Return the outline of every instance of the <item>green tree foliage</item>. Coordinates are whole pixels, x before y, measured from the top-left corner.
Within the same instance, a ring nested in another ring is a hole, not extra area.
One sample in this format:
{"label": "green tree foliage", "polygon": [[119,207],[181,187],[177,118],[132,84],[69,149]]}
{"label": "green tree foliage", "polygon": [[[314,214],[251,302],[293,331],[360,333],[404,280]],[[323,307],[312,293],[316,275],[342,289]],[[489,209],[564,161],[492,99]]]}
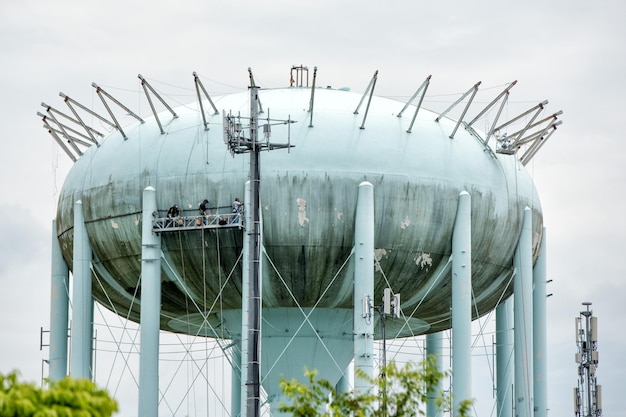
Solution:
{"label": "green tree foliage", "polygon": [[[298,417],[346,417],[350,416],[359,417],[412,417],[424,415],[424,405],[430,396],[435,395],[439,406],[446,410],[450,408],[450,398],[441,392],[433,394],[432,387],[438,386],[439,382],[447,375],[437,370],[432,357],[419,366],[409,363],[400,369],[392,361],[383,371],[384,378],[371,379],[361,373],[360,377],[370,381],[376,389],[377,393],[338,393],[330,382],[316,377],[317,372],[313,370],[304,371],[309,383],[302,383],[294,379],[281,381],[282,392],[291,400],[291,404],[280,403],[279,411]],[[468,417],[473,400],[464,400],[457,414],[460,417]]]}
{"label": "green tree foliage", "polygon": [[109,396],[105,390],[100,390],[92,381],[85,379],[73,379],[69,377],[57,382],[51,383],[49,389],[42,389],[33,384],[19,381],[17,372],[13,372],[7,375],[0,374],[0,416],[5,417],[109,417],[118,410],[117,402]]}

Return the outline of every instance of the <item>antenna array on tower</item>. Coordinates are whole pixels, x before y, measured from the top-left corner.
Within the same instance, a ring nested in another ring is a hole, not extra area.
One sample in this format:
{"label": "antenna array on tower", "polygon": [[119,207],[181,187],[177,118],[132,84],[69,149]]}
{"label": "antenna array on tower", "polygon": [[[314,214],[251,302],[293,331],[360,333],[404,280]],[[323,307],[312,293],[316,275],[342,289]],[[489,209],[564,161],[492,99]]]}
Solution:
{"label": "antenna array on tower", "polygon": [[575,358],[578,365],[578,384],[574,391],[574,403],[575,415],[578,417],[598,417],[602,415],[601,385],[597,385],[596,372],[599,360],[599,355],[597,349],[597,345],[598,339],[597,334],[598,324],[597,317],[592,316],[591,303],[585,301],[582,305],[586,306],[586,311],[581,311],[579,317],[575,318],[576,330],[576,342],[578,349]]}

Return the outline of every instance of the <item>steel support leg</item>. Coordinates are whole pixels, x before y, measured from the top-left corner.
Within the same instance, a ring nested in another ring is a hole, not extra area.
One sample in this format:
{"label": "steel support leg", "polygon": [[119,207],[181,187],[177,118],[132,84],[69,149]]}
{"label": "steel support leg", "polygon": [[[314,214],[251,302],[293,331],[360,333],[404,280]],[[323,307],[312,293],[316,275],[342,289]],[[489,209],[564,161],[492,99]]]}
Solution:
{"label": "steel support leg", "polygon": [[471,198],[468,192],[464,191],[459,194],[459,201],[454,228],[452,242],[452,367],[453,383],[452,387],[453,399],[452,416],[458,415],[461,402],[472,398],[471,393],[471,298],[472,294],[471,275]]}
{"label": "steel support leg", "polygon": [[497,399],[497,412],[496,417],[512,417],[513,413],[512,390],[513,392],[513,303],[512,296],[496,307],[496,365]]}
{"label": "steel support leg", "polygon": [[93,303],[92,292],[91,259],[92,255],[85,226],[81,200],[74,203],[74,222],[73,273],[72,318],[70,374],[75,378],[82,378],[91,379],[92,375],[91,364],[93,327]]}
{"label": "steel support leg", "polygon": [[241,382],[242,378],[241,365],[242,362],[241,345],[240,341],[232,345],[231,350],[232,354],[231,359],[231,409],[230,416],[235,417],[241,417]]}
{"label": "steel support leg", "polygon": [[374,313],[368,300],[373,300],[374,282],[374,208],[373,185],[368,182],[363,182],[359,185],[355,224],[355,257],[354,280],[354,366],[355,370],[354,383],[354,389],[356,393],[366,393],[372,391],[372,383],[359,376],[357,370],[361,371],[366,375],[373,379]]}
{"label": "steel support leg", "polygon": [[68,352],[68,325],[69,297],[68,293],[69,285],[69,270],[62,255],[60,246],[57,235],[56,222],[54,219],[52,225],[51,266],[51,295],[50,318],[50,338],[49,361],[49,378],[51,382],[63,379],[67,374]]}
{"label": "steel support leg", "polygon": [[158,364],[159,352],[160,313],[161,293],[161,237],[153,233],[152,227],[153,213],[157,211],[156,196],[156,190],[150,186],[143,191],[142,226],[141,294],[140,323],[140,363],[139,386],[139,397],[138,416],[143,417],[153,417],[158,416],[159,384],[159,368]]}
{"label": "steel support leg", "polygon": [[[433,357],[434,365],[439,372],[443,372],[443,344],[444,334],[441,332],[426,334],[426,352],[429,357]],[[437,402],[437,398],[440,394],[443,388],[443,379],[436,386],[429,386],[428,394],[428,400],[426,406],[426,417],[440,417],[443,415],[443,411],[441,407]]]}
{"label": "steel support leg", "polygon": [[546,316],[547,290],[546,292],[547,276],[546,265],[547,261],[546,246],[546,230],[544,226],[542,233],[542,238],[539,256],[535,265],[533,275],[534,290],[533,293],[533,338],[534,358],[533,362],[534,372],[534,417],[547,417],[548,404],[547,403],[547,339]]}
{"label": "steel support leg", "polygon": [[532,403],[533,387],[532,373],[533,369],[532,316],[532,284],[533,280],[532,259],[532,211],[527,206],[524,211],[522,230],[514,258],[515,271],[514,284],[514,332],[515,392],[515,417],[531,417],[533,409]]}

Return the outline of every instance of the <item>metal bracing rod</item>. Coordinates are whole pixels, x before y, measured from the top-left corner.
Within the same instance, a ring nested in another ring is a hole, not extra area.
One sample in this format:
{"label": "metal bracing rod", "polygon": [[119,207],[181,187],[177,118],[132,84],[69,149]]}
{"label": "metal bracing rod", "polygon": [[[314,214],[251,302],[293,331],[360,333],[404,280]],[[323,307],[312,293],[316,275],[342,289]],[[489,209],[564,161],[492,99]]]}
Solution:
{"label": "metal bracing rod", "polygon": [[[528,129],[531,129],[544,123],[551,120],[553,121],[557,119],[557,117],[563,113],[562,111],[559,111],[555,113],[540,120],[533,123],[529,126],[528,125]],[[508,136],[513,137],[517,136],[521,131],[522,133],[523,129],[521,129],[517,131],[508,135]],[[520,139],[521,142],[524,139]]]}
{"label": "metal bracing rod", "polygon": [[[91,140],[98,146],[99,146],[99,144],[95,137],[93,135],[89,130],[86,125],[72,106],[70,101],[66,97],[65,102],[72,112],[78,121],[81,126],[83,127],[90,137]],[[60,94],[62,96],[63,96],[61,92]]]}
{"label": "metal bracing rod", "polygon": [[70,109],[71,109],[76,116],[76,113],[70,105],[70,103],[77,106],[91,115],[95,117],[112,127],[117,127],[112,122],[90,109],[68,96],[61,92],[60,91],[59,96],[62,97]]}
{"label": "metal bracing rod", "polygon": [[[412,129],[418,113],[420,109],[430,82],[431,75],[429,75],[422,85],[423,86],[424,86],[420,99],[417,105],[412,119],[409,128],[407,129],[407,133],[411,133]],[[418,92],[414,93],[417,94]],[[420,89],[422,88],[421,86]]]}
{"label": "metal bracing rod", "polygon": [[508,101],[509,96],[509,92],[507,91],[502,101],[499,109],[494,120],[485,140],[485,144],[488,144],[490,138],[495,130],[496,125],[505,106]]}
{"label": "metal bracing rod", "polygon": [[[91,145],[91,143],[81,140],[73,136],[69,136],[69,140],[70,140],[76,144],[88,147],[92,146]],[[61,130],[57,129],[56,129],[49,124],[45,124],[44,127],[53,131],[58,134],[64,135],[62,134],[64,134]]]}
{"label": "metal bracing rod", "polygon": [[[251,68],[252,67],[248,67],[249,76],[250,82],[250,87],[258,87],[255,82]],[[263,113],[264,113],[260,99],[260,98],[257,97],[258,105],[258,112],[262,114]]]}
{"label": "metal bracing rod", "polygon": [[[52,116],[52,112],[57,114],[77,125],[80,125],[80,122],[77,120],[57,109],[43,102],[41,104],[42,107],[46,108],[46,110],[55,121],[56,124],[56,118]],[[87,126],[88,130],[100,137],[104,137],[104,134],[95,129],[91,127]]]}
{"label": "metal bracing rod", "polygon": [[48,123],[44,120],[44,127],[47,128],[48,132],[69,157],[75,163],[77,159],[66,146],[63,140],[60,138],[58,136]]}
{"label": "metal bracing rod", "polygon": [[140,74],[139,76],[141,79],[141,84],[143,88],[150,107],[152,111],[159,128],[161,135],[165,133],[153,103],[149,94],[145,83],[143,79]]}
{"label": "metal bracing rod", "polygon": [[368,113],[376,82],[377,78],[378,70],[374,75],[373,82],[371,85],[371,87],[365,112],[360,129],[363,130]]}
{"label": "metal bracing rod", "polygon": [[203,122],[203,127],[204,125],[205,130],[208,130],[208,125],[204,111],[204,108],[200,94],[199,87],[199,81],[197,76],[195,72],[193,72],[195,89],[200,109]]}
{"label": "metal bracing rod", "polygon": [[313,122],[312,124],[313,117],[314,97],[316,81],[317,67],[316,65],[314,68],[313,77],[309,107],[310,117],[310,122],[308,127],[313,127]]}
{"label": "metal bracing rod", "polygon": [[82,151],[79,149],[74,141],[74,138],[69,135],[64,129],[62,124],[60,124],[52,112],[48,108],[48,113],[49,115],[56,124],[60,127],[62,135],[66,138],[71,147],[77,152],[79,156],[82,155]]}
{"label": "metal bracing rod", "polygon": [[475,85],[471,96],[455,126],[451,135],[450,136],[451,139],[453,139],[456,132],[459,126],[462,122],[464,117],[472,102],[478,90],[478,86],[480,85],[480,82]]}
{"label": "metal bracing rod", "polygon": [[96,88],[96,92],[99,95],[103,94],[112,101],[124,110],[130,115],[143,124],[144,120],[136,114],[133,112],[126,106],[116,99],[102,88],[95,83],[92,83],[92,87]]}
{"label": "metal bracing rod", "polygon": [[[407,102],[400,112],[398,113],[397,117],[401,117],[403,112],[408,108],[415,98],[420,92],[423,89],[428,86],[432,75],[429,75],[411,97]],[[420,104],[418,104],[418,111],[422,100],[424,96],[425,90],[421,97]]]}
{"label": "metal bracing rod", "polygon": [[438,122],[451,110],[458,104],[468,95],[473,91],[476,91],[478,87],[481,83],[481,81],[479,81],[450,106],[435,119],[436,122]]}
{"label": "metal bracing rod", "polygon": [[174,111],[154,89],[148,82],[141,74],[138,74],[138,77],[141,81],[142,86],[144,86],[144,92],[146,87],[154,94],[167,110],[171,113],[173,118],[177,118],[178,116]]}
{"label": "metal bracing rod", "polygon": [[105,108],[109,114],[115,124],[115,126],[120,132],[125,140],[128,139],[127,136],[121,126],[105,99],[103,95],[104,95],[142,123],[144,123],[143,119],[142,119],[129,109],[105,91],[95,83],[92,83],[92,87],[94,87]]}
{"label": "metal bracing rod", "polygon": [[543,104],[540,103],[539,107],[523,129],[519,132],[513,141],[512,147],[513,146],[514,147],[518,146],[520,140],[533,123],[535,120],[543,110],[544,108]]}
{"label": "metal bracing rod", "polygon": [[355,110],[352,114],[358,114],[360,107],[362,104],[366,96],[372,88],[374,84],[378,74],[378,70],[376,70],[366,89]]}
{"label": "metal bracing rod", "polygon": [[[70,127],[71,126],[61,124],[63,128],[67,131],[71,132],[76,135],[83,138],[88,141],[90,141],[90,137]],[[75,140],[80,144],[87,146],[91,146],[91,143],[85,142],[82,141],[76,138],[71,139]],[[47,121],[48,116],[43,114],[37,111],[37,115],[41,117],[44,122],[48,122]],[[64,134],[63,133],[63,132],[57,129],[52,129],[54,130],[58,133]]]}
{"label": "metal bracing rod", "polygon": [[468,126],[471,126],[479,119],[499,100],[504,96],[509,94],[509,93],[513,86],[515,86],[518,80],[514,80],[514,81],[510,83],[508,87],[504,90],[477,115],[473,120],[468,123]]}
{"label": "metal bracing rod", "polygon": [[542,138],[536,141],[533,149],[528,151],[524,154],[520,160],[524,166],[530,161],[539,150],[547,141],[557,129],[556,125],[560,124],[560,122],[553,126],[553,129],[547,134],[545,138]]}
{"label": "metal bracing rod", "polygon": [[539,137],[544,136],[549,129],[562,123],[562,121],[558,120],[555,119],[553,122],[547,125],[541,130],[537,131],[522,138],[518,141],[518,146],[521,146],[526,144],[532,142]]}
{"label": "metal bracing rod", "polygon": [[548,104],[547,100],[544,101],[534,106],[528,110],[513,118],[499,126],[491,130],[494,131],[500,130],[503,128],[513,123],[522,118],[541,107],[543,107]]}
{"label": "metal bracing rod", "polygon": [[[108,104],[104,99],[97,89],[96,91],[103,104],[103,105],[109,114],[113,121],[115,125],[115,126],[122,135],[125,141],[127,138],[128,140],[127,136],[121,126],[114,114],[111,110]],[[92,85],[93,87],[93,82]]]}
{"label": "metal bracing rod", "polygon": [[205,124],[205,128],[207,128],[207,123],[205,118],[204,113],[202,102],[198,89],[201,89],[207,99],[211,105],[214,111],[213,115],[220,114],[216,107],[211,98],[200,79],[195,71],[193,73],[194,79],[194,83],[196,87],[196,90],[203,117],[204,122]]}

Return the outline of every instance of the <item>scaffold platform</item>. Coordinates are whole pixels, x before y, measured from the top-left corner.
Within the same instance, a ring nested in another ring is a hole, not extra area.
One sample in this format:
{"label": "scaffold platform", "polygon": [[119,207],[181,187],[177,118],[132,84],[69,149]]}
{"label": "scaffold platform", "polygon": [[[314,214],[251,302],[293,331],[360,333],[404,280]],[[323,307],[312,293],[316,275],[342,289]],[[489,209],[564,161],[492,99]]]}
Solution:
{"label": "scaffold platform", "polygon": [[165,218],[157,217],[153,219],[153,231],[158,234],[168,232],[175,232],[208,229],[244,229],[243,214],[239,213],[230,213],[226,214],[216,214],[189,216],[163,217]]}

